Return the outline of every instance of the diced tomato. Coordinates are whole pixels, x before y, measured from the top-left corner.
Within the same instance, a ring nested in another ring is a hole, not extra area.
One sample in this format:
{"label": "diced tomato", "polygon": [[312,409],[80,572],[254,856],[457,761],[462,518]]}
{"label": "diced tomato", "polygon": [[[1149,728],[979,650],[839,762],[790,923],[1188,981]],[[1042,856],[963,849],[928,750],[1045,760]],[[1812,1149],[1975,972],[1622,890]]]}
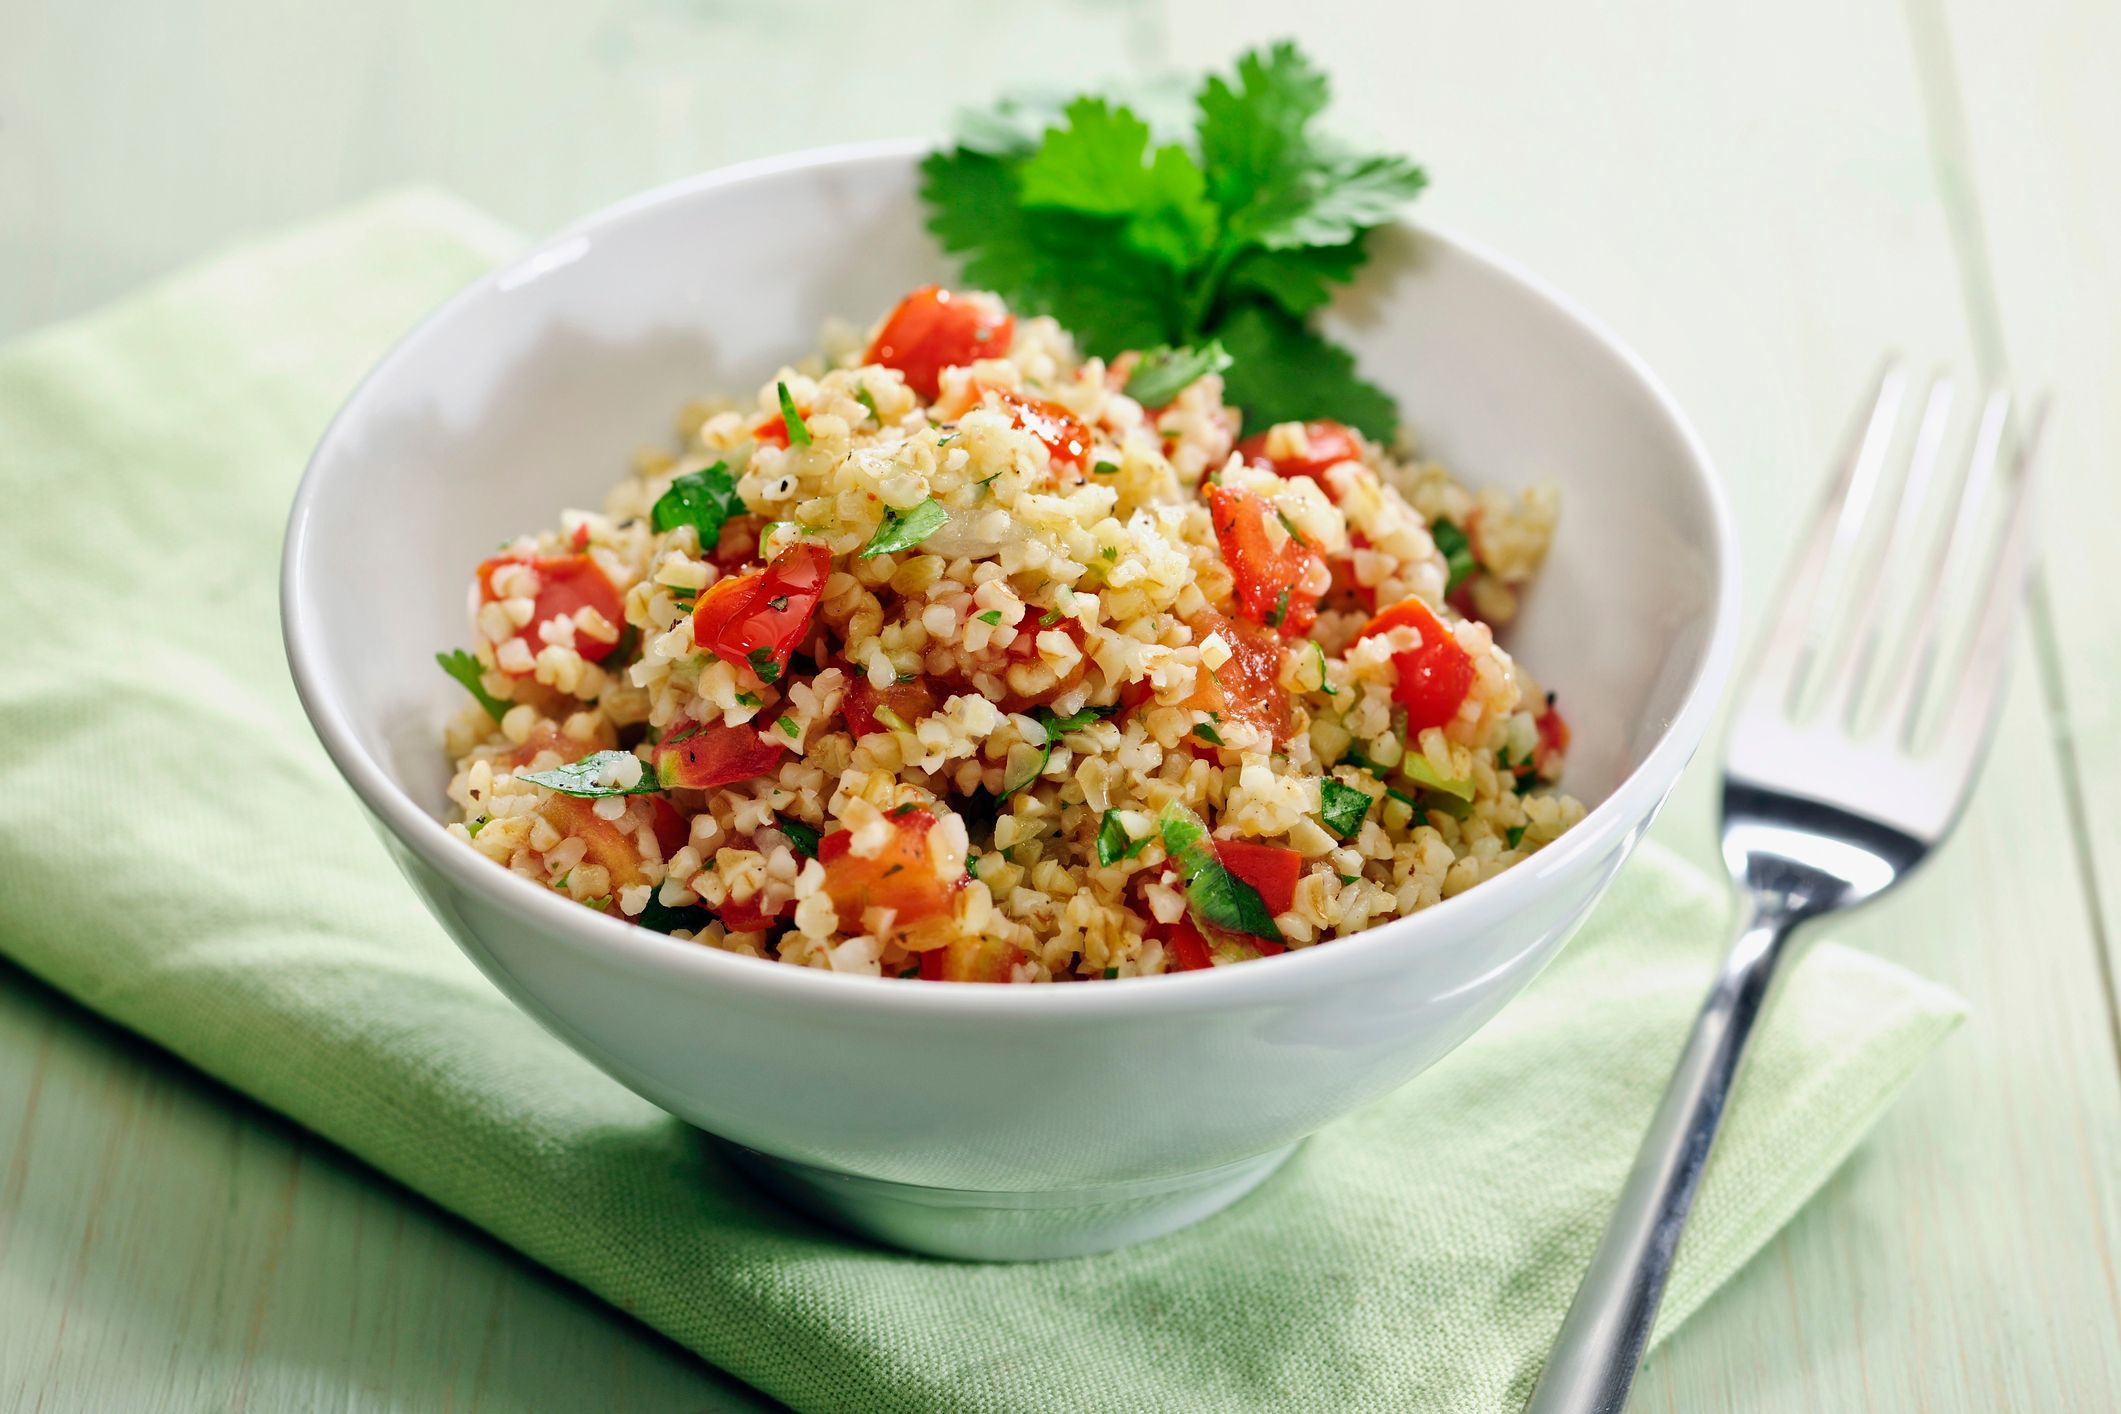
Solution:
{"label": "diced tomato", "polygon": [[1175,925],[1171,925],[1164,940],[1166,949],[1178,970],[1198,970],[1210,968],[1214,964],[1205,939],[1189,915],[1181,917]]}
{"label": "diced tomato", "polygon": [[791,653],[806,637],[831,566],[831,553],[819,545],[801,544],[779,553],[768,568],[719,580],[699,597],[694,610],[694,641],[732,664],[750,668],[762,682],[775,683],[786,669]]}
{"label": "diced tomato", "polygon": [[1294,891],[1302,870],[1302,858],[1297,850],[1245,840],[1217,838],[1212,842],[1217,858],[1227,870],[1259,893],[1270,914],[1278,916],[1289,911],[1293,904]]}
{"label": "diced tomato", "polygon": [[1062,404],[1013,391],[982,389],[977,392],[991,395],[1002,410],[1011,413],[1013,426],[1030,433],[1046,447],[1052,468],[1057,472],[1066,466],[1080,470],[1087,460],[1091,439],[1088,428]]}
{"label": "diced tomato", "polygon": [[873,687],[865,673],[850,669],[851,684],[845,696],[843,709],[848,726],[858,738],[885,728],[879,719],[878,708],[886,709],[909,728],[935,711],[937,705],[934,694],[921,680],[902,680],[881,691]]}
{"label": "diced tomato", "polygon": [[543,751],[551,749],[567,757],[571,744],[549,725],[539,725],[522,744],[495,759],[495,765],[519,770],[530,766]]}
{"label": "diced tomato", "polygon": [[887,936],[900,937],[946,924],[954,915],[954,895],[965,879],[946,881],[938,876],[928,845],[928,834],[938,821],[932,812],[918,807],[889,815],[890,834],[879,854],[871,859],[851,853],[854,830],[837,830],[821,837],[818,856],[826,871],[826,890],[836,906],[842,930],[850,934],[864,931],[863,913],[873,907],[893,910]]}
{"label": "diced tomato", "polygon": [[1303,423],[1308,449],[1303,455],[1270,458],[1265,450],[1269,434],[1264,431],[1238,442],[1236,450],[1249,464],[1270,468],[1282,476],[1305,476],[1326,486],[1325,472],[1342,461],[1361,459],[1362,449],[1357,433],[1338,421],[1319,420]]}
{"label": "diced tomato", "polygon": [[1407,708],[1410,732],[1446,725],[1456,717],[1475,675],[1471,658],[1427,605],[1412,596],[1379,613],[1358,635],[1359,639],[1407,625],[1420,631],[1421,646],[1393,657],[1397,675],[1393,697]]}
{"label": "diced tomato", "polygon": [[1571,738],[1571,732],[1566,720],[1555,705],[1550,694],[1545,707],[1534,719],[1540,737],[1534,764],[1543,770],[1549,756],[1567,753]]}
{"label": "diced tomato", "polygon": [[988,300],[969,298],[933,284],[911,291],[889,315],[865,355],[865,361],[897,369],[922,400],[933,401],[940,391],[940,375],[945,368],[968,366],[983,358],[1006,356],[1013,338],[1014,318]]}
{"label": "diced tomato", "polygon": [[[1283,640],[1273,632],[1247,622],[1210,611],[1188,622],[1195,644],[1214,634],[1220,635],[1232,654],[1220,669],[1196,675],[1194,691],[1177,705],[1245,722],[1269,734],[1277,743],[1286,742],[1294,725],[1291,700],[1279,680],[1284,647]],[[1131,681],[1120,687],[1120,701],[1125,708],[1137,707],[1154,697],[1154,688],[1145,681]]]}
{"label": "diced tomato", "polygon": [[554,793],[538,807],[538,813],[564,835],[582,838],[587,846],[585,860],[602,866],[608,871],[612,890],[645,882],[638,849],[630,833],[595,814],[592,800]]}
{"label": "diced tomato", "polygon": [[920,954],[920,978],[927,981],[1008,983],[1016,964],[1029,956],[1020,948],[988,936],[957,933],[941,946],[930,948]]}
{"label": "diced tomato", "polygon": [[570,539],[571,548],[577,552],[586,551],[589,541],[590,535],[589,526],[585,523],[577,526]]}
{"label": "diced tomato", "polygon": [[743,900],[729,899],[711,910],[724,927],[733,931],[755,932],[767,929],[787,910],[786,906],[771,915],[763,911],[756,894]]}
{"label": "diced tomato", "polygon": [[[509,564],[527,564],[540,579],[531,621],[519,631],[531,646],[533,654],[544,646],[538,631],[543,624],[561,614],[573,615],[584,607],[594,607],[614,629],[622,629],[625,623],[621,596],[592,557],[584,552],[560,556],[496,557],[484,561],[477,570],[482,600],[490,602],[500,597],[493,590],[493,575]],[[600,661],[612,652],[616,644],[578,633],[575,638],[576,651],[587,661]]]}
{"label": "diced tomato", "polygon": [[786,449],[791,443],[785,417],[781,414],[775,414],[758,425],[753,432],[754,440],[761,445],[774,446]]}
{"label": "diced tomato", "polygon": [[704,790],[756,778],[778,768],[784,747],[764,738],[750,726],[732,726],[719,723],[695,731],[675,733],[656,747],[653,760],[660,785]]}
{"label": "diced tomato", "polygon": [[1278,548],[1271,548],[1267,522],[1277,514],[1266,499],[1250,491],[1217,484],[1209,492],[1211,517],[1222,553],[1233,574],[1240,613],[1252,621],[1272,627],[1286,637],[1301,637],[1316,619],[1317,595],[1302,588],[1314,565],[1324,563],[1318,551],[1293,533],[1286,534]]}
{"label": "diced tomato", "polygon": [[651,794],[648,798],[651,807],[652,827],[663,857],[667,862],[690,841],[690,826],[683,814],[664,796]]}

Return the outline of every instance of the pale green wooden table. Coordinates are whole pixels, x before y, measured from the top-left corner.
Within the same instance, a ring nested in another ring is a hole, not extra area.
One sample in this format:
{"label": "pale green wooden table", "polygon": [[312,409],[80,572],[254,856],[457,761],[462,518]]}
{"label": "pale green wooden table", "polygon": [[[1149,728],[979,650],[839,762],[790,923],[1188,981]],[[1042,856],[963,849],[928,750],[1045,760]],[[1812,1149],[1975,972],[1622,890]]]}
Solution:
{"label": "pale green wooden table", "polygon": [[[1646,354],[1693,412],[1729,483],[1757,589],[1780,554],[1866,372],[1887,344],[2058,389],[2048,555],[1997,761],[1960,836],[1919,885],[1846,935],[1965,992],[1976,1011],[1865,1146],[1795,1223],[1652,1364],[1636,1407],[1681,1410],[2110,1410],[2121,1404],[2121,1056],[2110,929],[2121,916],[2121,555],[2121,9],[2104,0],[1795,0],[1778,6],[1424,3],[1304,7],[1303,37],[1339,80],[1341,124],[1422,158],[1437,183],[1422,210],[1507,250],[1582,298]],[[639,186],[741,157],[850,138],[939,131],[949,108],[1018,74],[1062,84],[1216,61],[1291,24],[1275,3],[745,5],[708,0],[472,5],[0,1],[0,336],[79,311],[230,240],[407,180],[440,183],[529,231],[547,228]],[[730,1408],[744,1396],[685,1353],[13,971],[0,968],[0,1409]],[[1658,832],[1709,866],[1709,792],[1698,768]]]}

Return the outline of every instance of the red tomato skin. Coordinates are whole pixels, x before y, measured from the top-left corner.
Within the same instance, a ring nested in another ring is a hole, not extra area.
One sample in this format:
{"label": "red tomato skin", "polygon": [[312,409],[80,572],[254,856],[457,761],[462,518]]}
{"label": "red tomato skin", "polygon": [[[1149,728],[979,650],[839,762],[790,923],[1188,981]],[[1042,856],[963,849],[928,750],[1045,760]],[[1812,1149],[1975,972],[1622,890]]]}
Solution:
{"label": "red tomato skin", "polygon": [[1283,476],[1305,476],[1326,487],[1325,473],[1331,467],[1347,460],[1361,460],[1362,450],[1358,435],[1344,424],[1330,420],[1317,420],[1304,423],[1309,449],[1308,454],[1298,457],[1269,458],[1265,451],[1268,433],[1260,432],[1237,443],[1236,451],[1250,464],[1269,468]]}
{"label": "red tomato skin", "polygon": [[658,745],[654,754],[657,779],[663,786],[704,790],[757,778],[777,769],[785,748],[763,738],[750,726],[731,726],[720,723],[677,736]]}
{"label": "red tomato skin", "polygon": [[755,932],[763,931],[772,926],[786,909],[768,915],[760,908],[756,895],[741,901],[729,900],[710,910],[724,927],[732,931]]}
{"label": "red tomato skin", "polygon": [[1473,660],[1425,603],[1411,597],[1380,612],[1358,635],[1357,640],[1401,626],[1414,626],[1423,638],[1419,648],[1394,656],[1398,679],[1394,689],[1394,698],[1407,708],[1410,732],[1443,726],[1455,719],[1473,680]]}
{"label": "red tomato skin", "polygon": [[1274,512],[1265,498],[1246,490],[1215,484],[1209,491],[1211,518],[1224,559],[1232,571],[1240,614],[1248,620],[1264,625],[1279,612],[1279,622],[1269,625],[1286,638],[1304,636],[1317,616],[1316,598],[1300,589],[1312,563],[1323,561],[1318,551],[1292,534],[1276,549],[1269,548],[1265,521]]}
{"label": "red tomato skin", "polygon": [[638,848],[631,834],[595,814],[590,799],[554,794],[538,806],[538,813],[563,834],[581,838],[587,846],[586,860],[607,868],[612,890],[645,882]]}
{"label": "red tomato skin", "polygon": [[775,446],[785,449],[791,444],[785,416],[781,414],[775,414],[761,423],[754,429],[753,438],[761,446]]}
{"label": "red tomato skin", "polygon": [[1086,463],[1092,438],[1086,426],[1061,404],[1012,391],[998,390],[978,390],[992,395],[1001,409],[1010,413],[1015,427],[1030,433],[1046,447],[1051,467],[1057,472],[1064,468],[1081,469]]}
{"label": "red tomato skin", "polygon": [[[694,642],[734,665],[749,668],[764,682],[778,681],[793,651],[806,637],[831,566],[831,554],[821,546],[804,544],[782,551],[767,568],[719,581],[700,596],[693,613]],[[769,676],[750,655],[764,649],[774,666]]]}
{"label": "red tomato skin", "polygon": [[843,702],[843,710],[848,727],[857,738],[885,729],[876,714],[878,706],[888,708],[910,727],[935,711],[937,704],[933,692],[921,680],[902,681],[880,691],[871,685],[865,673],[849,668],[851,683]]}
{"label": "red tomato skin", "polygon": [[1189,916],[1182,916],[1176,924],[1170,926],[1165,941],[1166,951],[1177,970],[1202,970],[1213,966],[1213,960],[1204,937]]}
{"label": "red tomato skin", "polygon": [[881,852],[871,859],[851,854],[852,830],[838,830],[821,837],[818,856],[826,871],[826,890],[837,908],[842,929],[850,933],[862,931],[862,914],[870,906],[894,909],[890,937],[900,937],[948,922],[955,914],[954,894],[964,879],[946,882],[938,878],[927,845],[927,836],[938,820],[931,811],[916,808],[889,816],[892,835]]}
{"label": "red tomato skin", "polygon": [[1297,850],[1245,840],[1217,838],[1212,842],[1218,860],[1229,872],[1258,892],[1270,913],[1276,916],[1288,912],[1293,905],[1293,894],[1302,871],[1302,859]]}
{"label": "red tomato skin", "polygon": [[1013,339],[1014,320],[1006,311],[997,316],[983,301],[969,300],[937,285],[928,285],[908,293],[888,316],[865,355],[865,362],[897,369],[916,394],[930,403],[938,396],[943,368],[968,366],[982,358],[1005,356]]}
{"label": "red tomato skin", "polygon": [[[562,613],[571,614],[585,606],[595,607],[611,625],[623,629],[625,621],[621,595],[587,553],[577,553],[559,556],[517,557],[495,557],[482,562],[477,571],[482,601],[491,602],[498,598],[491,585],[494,572],[511,563],[526,563],[539,575],[540,587],[534,602],[533,619],[518,632],[532,645],[533,654],[543,644],[537,633],[540,625]],[[586,661],[597,662],[608,656],[617,645],[576,634],[576,650]],[[526,672],[508,674],[517,677],[531,676]]]}
{"label": "red tomato skin", "polygon": [[649,796],[652,819],[652,828],[665,861],[672,857],[689,842],[690,826],[683,814],[662,795]]}

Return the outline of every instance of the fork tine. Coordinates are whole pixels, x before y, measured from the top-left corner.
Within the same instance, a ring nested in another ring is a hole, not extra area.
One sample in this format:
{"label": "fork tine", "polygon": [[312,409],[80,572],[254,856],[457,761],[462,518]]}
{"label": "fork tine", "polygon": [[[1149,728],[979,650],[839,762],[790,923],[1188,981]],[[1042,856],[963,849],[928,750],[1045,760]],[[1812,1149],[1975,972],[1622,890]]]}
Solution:
{"label": "fork tine", "polygon": [[1950,519],[1948,533],[1937,540],[1924,583],[1930,588],[1920,596],[1915,625],[1897,677],[1891,683],[1882,701],[1880,720],[1900,734],[1903,744],[1912,747],[1930,682],[1936,676],[1939,653],[1939,633],[1945,601],[1953,596],[1954,586],[1968,583],[1981,555],[1977,544],[1983,510],[1998,463],[2009,418],[2011,397],[2005,389],[1992,388],[1986,397],[1967,462],[1946,506]]}
{"label": "fork tine", "polygon": [[1955,775],[1960,803],[1974,780],[1981,756],[2000,710],[2014,629],[2034,563],[2038,509],[2036,478],[2039,451],[2048,411],[2047,399],[2037,401],[2015,446],[2004,494],[2003,529],[1994,550],[1987,588],[1951,690],[1952,707],[1939,728],[1934,750],[1940,763]]}
{"label": "fork tine", "polygon": [[1820,500],[1801,550],[1790,560],[1777,594],[1779,602],[1748,672],[1746,692],[1755,707],[1776,712],[1790,712],[1803,685],[1808,661],[1816,647],[1816,636],[1831,601],[1819,592],[1845,561],[1890,448],[1906,388],[1907,378],[1895,356],[1881,365],[1869,411],[1851,431],[1838,471]]}
{"label": "fork tine", "polygon": [[1861,710],[1872,676],[1886,656],[1881,640],[1881,620],[1886,602],[1901,598],[1902,558],[1914,542],[1932,489],[1956,391],[1952,379],[1941,372],[1932,380],[1891,521],[1882,542],[1865,562],[1861,586],[1850,596],[1857,609],[1851,619],[1849,668],[1840,706],[1845,727],[1853,733],[1861,729]]}

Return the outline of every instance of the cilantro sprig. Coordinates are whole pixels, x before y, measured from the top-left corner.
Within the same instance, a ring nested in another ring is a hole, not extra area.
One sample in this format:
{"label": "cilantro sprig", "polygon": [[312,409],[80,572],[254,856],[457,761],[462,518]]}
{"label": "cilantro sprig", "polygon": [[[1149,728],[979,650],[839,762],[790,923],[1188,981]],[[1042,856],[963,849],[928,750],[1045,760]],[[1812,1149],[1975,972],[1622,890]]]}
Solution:
{"label": "cilantro sprig", "polygon": [[612,783],[611,779],[621,760],[639,760],[631,752],[607,750],[593,753],[576,761],[547,771],[518,773],[517,778],[563,794],[586,798],[651,794],[663,789],[655,771],[640,769],[634,785],[620,786]]}
{"label": "cilantro sprig", "polygon": [[[1201,363],[1216,340],[1229,359],[1225,390],[1252,429],[1292,418],[1331,416],[1387,441],[1398,423],[1391,399],[1357,375],[1351,355],[1314,330],[1309,320],[1364,263],[1368,236],[1427,183],[1420,168],[1397,156],[1354,154],[1313,130],[1329,94],[1327,80],[1292,43],[1242,55],[1232,76],[1210,75],[1194,94],[1192,131],[1171,141],[1132,107],[1097,96],[1078,97],[1054,117],[1010,101],[967,124],[956,146],[930,155],[922,166],[930,228],[945,248],[963,256],[967,282],[998,291],[1020,308],[1054,315],[1098,356],[1165,346]],[[1152,407],[1158,382],[1128,392]],[[1198,371],[1168,389],[1173,397]]]}
{"label": "cilantro sprig", "polygon": [[702,551],[713,552],[726,519],[744,510],[736,489],[737,478],[726,462],[718,461],[700,471],[677,476],[651,510],[653,528],[659,535],[687,524],[695,526]]}
{"label": "cilantro sprig", "polygon": [[931,497],[904,512],[887,507],[884,518],[871,538],[859,553],[858,558],[866,559],[911,548],[928,538],[948,520],[948,513],[943,506]]}

